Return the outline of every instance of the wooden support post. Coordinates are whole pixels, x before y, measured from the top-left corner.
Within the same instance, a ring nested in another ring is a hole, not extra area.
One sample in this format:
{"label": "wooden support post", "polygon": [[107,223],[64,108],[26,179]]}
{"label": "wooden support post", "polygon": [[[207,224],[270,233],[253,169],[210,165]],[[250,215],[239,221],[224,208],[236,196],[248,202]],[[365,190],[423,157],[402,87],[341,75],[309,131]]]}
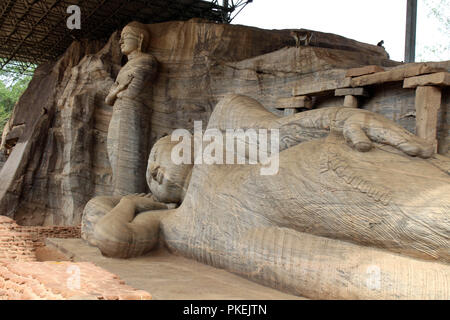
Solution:
{"label": "wooden support post", "polygon": [[350,95],[346,95],[344,99],[344,107],[358,108],[358,100],[356,96]]}
{"label": "wooden support post", "polygon": [[437,136],[438,114],[441,104],[441,88],[432,86],[418,86],[416,89],[415,103],[416,113],[416,134],[430,143],[434,144],[437,151]]}
{"label": "wooden support post", "polygon": [[407,11],[406,24],[405,47],[405,62],[410,63],[415,61],[416,34],[417,10],[417,0],[407,0]]}

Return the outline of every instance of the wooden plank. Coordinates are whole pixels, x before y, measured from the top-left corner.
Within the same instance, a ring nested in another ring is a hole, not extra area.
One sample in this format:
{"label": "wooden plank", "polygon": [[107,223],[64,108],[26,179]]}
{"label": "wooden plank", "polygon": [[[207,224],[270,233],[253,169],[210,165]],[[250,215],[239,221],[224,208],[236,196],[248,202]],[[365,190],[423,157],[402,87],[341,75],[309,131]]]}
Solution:
{"label": "wooden plank", "polygon": [[436,73],[425,75],[407,78],[405,79],[403,84],[403,88],[415,88],[419,86],[450,86],[450,73],[446,72],[438,72],[440,73]]}
{"label": "wooden plank", "polygon": [[296,96],[298,97],[283,98],[278,100],[277,104],[277,108],[286,109],[306,108],[311,109],[312,107],[312,101],[310,97],[306,96]]}
{"label": "wooden plank", "polygon": [[441,104],[441,88],[430,86],[420,86],[416,88],[415,106],[416,108],[416,135],[437,146],[437,134],[438,114]]}
{"label": "wooden plank", "polygon": [[356,96],[363,96],[367,97],[368,95],[368,93],[366,89],[362,87],[358,87],[360,88],[346,88],[336,89],[335,92],[335,96],[345,96],[349,95]]}
{"label": "wooden plank", "polygon": [[346,74],[346,77],[354,77],[381,72],[385,71],[385,69],[379,66],[375,65],[367,65],[369,66],[365,66],[356,68],[349,69]]}
{"label": "wooden plank", "polygon": [[391,69],[391,70],[376,73],[353,78],[351,78],[351,87],[358,87],[383,83],[388,82],[402,81],[406,78],[417,76],[419,75],[445,71],[447,71],[441,68],[436,68],[428,65],[424,63],[419,63],[415,64],[408,64],[401,67]]}

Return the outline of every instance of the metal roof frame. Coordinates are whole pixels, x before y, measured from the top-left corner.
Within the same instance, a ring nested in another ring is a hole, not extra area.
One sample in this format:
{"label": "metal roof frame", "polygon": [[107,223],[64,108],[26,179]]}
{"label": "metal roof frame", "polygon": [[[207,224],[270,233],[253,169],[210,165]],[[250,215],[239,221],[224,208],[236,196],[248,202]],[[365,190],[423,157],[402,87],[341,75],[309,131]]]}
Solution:
{"label": "metal roof frame", "polygon": [[[25,72],[34,66],[50,61],[56,60],[70,45],[74,40],[89,39],[106,39],[113,31],[118,30],[131,21],[138,21],[144,23],[155,23],[173,20],[187,20],[195,17],[222,23],[230,23],[235,16],[252,0],[152,0],[2,0],[0,7],[0,69],[9,72]],[[81,8],[82,16],[82,25],[80,30],[71,30],[67,28],[66,22],[69,15],[66,11],[70,5],[76,5]]]}

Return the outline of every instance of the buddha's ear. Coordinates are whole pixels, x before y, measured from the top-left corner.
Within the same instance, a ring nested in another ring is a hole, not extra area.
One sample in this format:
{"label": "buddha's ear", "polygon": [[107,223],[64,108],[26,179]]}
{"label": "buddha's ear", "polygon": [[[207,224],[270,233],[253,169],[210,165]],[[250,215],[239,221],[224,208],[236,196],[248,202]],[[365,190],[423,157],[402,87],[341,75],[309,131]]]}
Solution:
{"label": "buddha's ear", "polygon": [[141,53],[143,51],[142,48],[143,41],[144,39],[144,35],[141,33],[139,36],[139,40],[138,49]]}

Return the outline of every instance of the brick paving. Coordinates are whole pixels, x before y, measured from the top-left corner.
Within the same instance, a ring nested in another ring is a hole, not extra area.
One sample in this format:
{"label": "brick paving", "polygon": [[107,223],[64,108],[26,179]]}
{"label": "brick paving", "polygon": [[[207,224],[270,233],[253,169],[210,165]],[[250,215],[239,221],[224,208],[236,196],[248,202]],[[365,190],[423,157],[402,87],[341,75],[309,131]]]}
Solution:
{"label": "brick paving", "polygon": [[23,232],[19,226],[11,219],[4,216],[0,216],[0,261],[36,261],[35,251],[36,249],[35,242],[31,233]]}
{"label": "brick paving", "polygon": [[151,295],[145,291],[135,289],[127,285],[115,275],[89,262],[79,262],[77,263],[65,261],[63,262],[26,262],[0,263],[0,300],[64,300],[73,299],[106,300],[151,300]]}
{"label": "brick paving", "polygon": [[[10,248],[12,248],[15,241],[21,241],[21,239],[28,242],[31,240],[33,248],[37,248],[45,246],[45,238],[81,238],[81,226],[23,226],[17,225],[15,221],[8,217],[4,216],[0,216],[0,237],[0,245],[8,243]],[[21,244],[17,243],[17,246],[22,247],[30,247],[29,244]]]}
{"label": "brick paving", "polygon": [[72,262],[68,261],[56,262],[52,261],[38,262],[36,258],[36,251],[44,247],[45,238],[80,238],[80,228],[55,226],[43,227],[26,227],[17,225],[14,220],[4,216],[0,216],[0,300],[24,300],[37,299],[52,300],[81,299],[104,300],[148,300],[152,298],[148,292],[135,289],[127,285],[117,276],[89,262]]}

